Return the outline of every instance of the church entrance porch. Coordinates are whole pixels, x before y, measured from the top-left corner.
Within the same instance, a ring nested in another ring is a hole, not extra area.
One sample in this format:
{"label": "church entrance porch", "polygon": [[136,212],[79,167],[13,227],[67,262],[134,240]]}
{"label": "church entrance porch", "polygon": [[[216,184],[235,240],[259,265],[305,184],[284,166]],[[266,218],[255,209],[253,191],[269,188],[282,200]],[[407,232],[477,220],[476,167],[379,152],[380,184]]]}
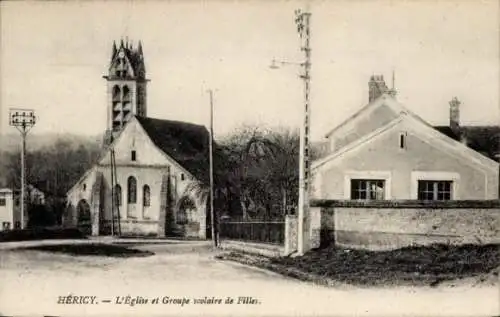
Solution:
{"label": "church entrance porch", "polygon": [[178,199],[169,203],[167,202],[165,210],[166,217],[165,218],[165,236],[175,238],[201,239],[206,240],[206,235],[205,231],[206,225],[205,217],[204,200],[190,194],[185,194]]}
{"label": "church entrance porch", "polygon": [[199,222],[197,218],[198,214],[197,208],[195,203],[190,197],[184,196],[179,200],[178,204],[177,213],[175,219],[175,227],[177,235],[184,237],[198,237],[199,235],[200,226]]}
{"label": "church entrance porch", "polygon": [[86,200],[84,199],[83,199],[78,202],[77,207],[77,228],[83,233],[87,235],[90,235],[92,231],[92,224],[91,217],[90,206]]}

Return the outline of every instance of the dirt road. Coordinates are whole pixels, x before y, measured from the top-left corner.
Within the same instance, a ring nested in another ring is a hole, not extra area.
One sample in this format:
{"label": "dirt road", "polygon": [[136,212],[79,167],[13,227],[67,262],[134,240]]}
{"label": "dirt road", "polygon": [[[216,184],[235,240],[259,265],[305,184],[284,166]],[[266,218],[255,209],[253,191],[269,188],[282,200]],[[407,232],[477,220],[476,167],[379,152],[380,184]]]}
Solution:
{"label": "dirt road", "polygon": [[0,315],[63,316],[102,315],[110,316],[139,315],[232,315],[257,316],[262,315],[285,316],[297,315],[334,316],[400,316],[404,315],[461,316],[491,316],[499,314],[499,290],[495,287],[416,288],[358,289],[350,287],[334,289],[317,286],[289,279],[276,274],[236,264],[214,260],[213,254],[206,243],[177,243],[139,247],[154,251],[155,256],[135,258],[110,258],[83,256],[79,257],[35,251],[0,250]]}

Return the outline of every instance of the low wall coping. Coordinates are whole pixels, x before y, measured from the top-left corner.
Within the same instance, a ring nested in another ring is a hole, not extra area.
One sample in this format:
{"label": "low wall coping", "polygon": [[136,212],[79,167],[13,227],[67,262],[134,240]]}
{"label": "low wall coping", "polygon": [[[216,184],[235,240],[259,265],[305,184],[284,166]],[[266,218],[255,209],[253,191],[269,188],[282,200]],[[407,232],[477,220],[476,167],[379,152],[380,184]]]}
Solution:
{"label": "low wall coping", "polygon": [[462,200],[440,201],[405,200],[319,200],[315,199],[310,201],[310,207],[329,208],[335,207],[350,208],[397,208],[401,209],[408,208],[431,209],[472,209],[470,208],[479,209],[500,209],[500,200]]}

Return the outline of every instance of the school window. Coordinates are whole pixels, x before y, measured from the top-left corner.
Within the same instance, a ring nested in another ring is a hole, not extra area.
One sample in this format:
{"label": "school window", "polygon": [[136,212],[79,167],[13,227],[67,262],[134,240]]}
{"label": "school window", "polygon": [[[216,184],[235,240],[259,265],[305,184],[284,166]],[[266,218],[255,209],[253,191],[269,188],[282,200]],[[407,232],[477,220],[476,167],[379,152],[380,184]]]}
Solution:
{"label": "school window", "polygon": [[136,161],[136,152],[137,151],[133,150],[131,152],[131,159],[132,161]]}
{"label": "school window", "polygon": [[351,199],[360,200],[381,200],[385,199],[385,180],[373,180],[355,179],[351,179]]}
{"label": "school window", "polygon": [[0,206],[6,206],[6,199],[4,198],[0,198]]}
{"label": "school window", "polygon": [[185,177],[185,176],[182,172],[180,176],[181,177],[181,181],[184,181]]}
{"label": "school window", "polygon": [[452,181],[436,181],[422,180],[418,182],[418,199],[421,200],[452,200]]}

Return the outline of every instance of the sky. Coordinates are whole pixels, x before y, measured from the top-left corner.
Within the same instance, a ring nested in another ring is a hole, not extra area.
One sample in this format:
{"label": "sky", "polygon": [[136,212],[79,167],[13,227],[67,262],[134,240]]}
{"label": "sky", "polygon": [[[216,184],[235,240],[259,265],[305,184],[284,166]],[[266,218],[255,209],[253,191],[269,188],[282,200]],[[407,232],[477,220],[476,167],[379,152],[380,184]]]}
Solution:
{"label": "sky", "polygon": [[[291,1],[51,1],[47,2],[7,1],[0,2],[0,94],[0,133],[14,132],[8,125],[8,109],[12,107],[32,108],[36,111],[39,120],[32,133],[70,133],[92,135],[102,134],[106,127],[106,81],[101,77],[107,73],[113,40],[128,39],[136,46],[138,40],[142,40],[148,79],[148,116],[209,125],[209,89],[215,89],[214,133],[217,138],[244,124],[298,127],[301,122],[303,102],[303,83],[298,76],[300,72],[297,66],[290,65],[277,69],[268,68],[272,59],[301,62],[302,54],[294,20],[294,9],[304,8],[305,2]],[[500,116],[499,105],[499,1],[461,0],[447,1],[344,1],[310,1],[312,58],[311,81],[311,133],[313,139],[318,139],[368,102],[368,78],[374,74],[383,75],[390,87],[394,70],[398,101],[432,124],[448,124],[449,100],[456,95],[461,101],[461,121],[465,124],[498,124]]]}

